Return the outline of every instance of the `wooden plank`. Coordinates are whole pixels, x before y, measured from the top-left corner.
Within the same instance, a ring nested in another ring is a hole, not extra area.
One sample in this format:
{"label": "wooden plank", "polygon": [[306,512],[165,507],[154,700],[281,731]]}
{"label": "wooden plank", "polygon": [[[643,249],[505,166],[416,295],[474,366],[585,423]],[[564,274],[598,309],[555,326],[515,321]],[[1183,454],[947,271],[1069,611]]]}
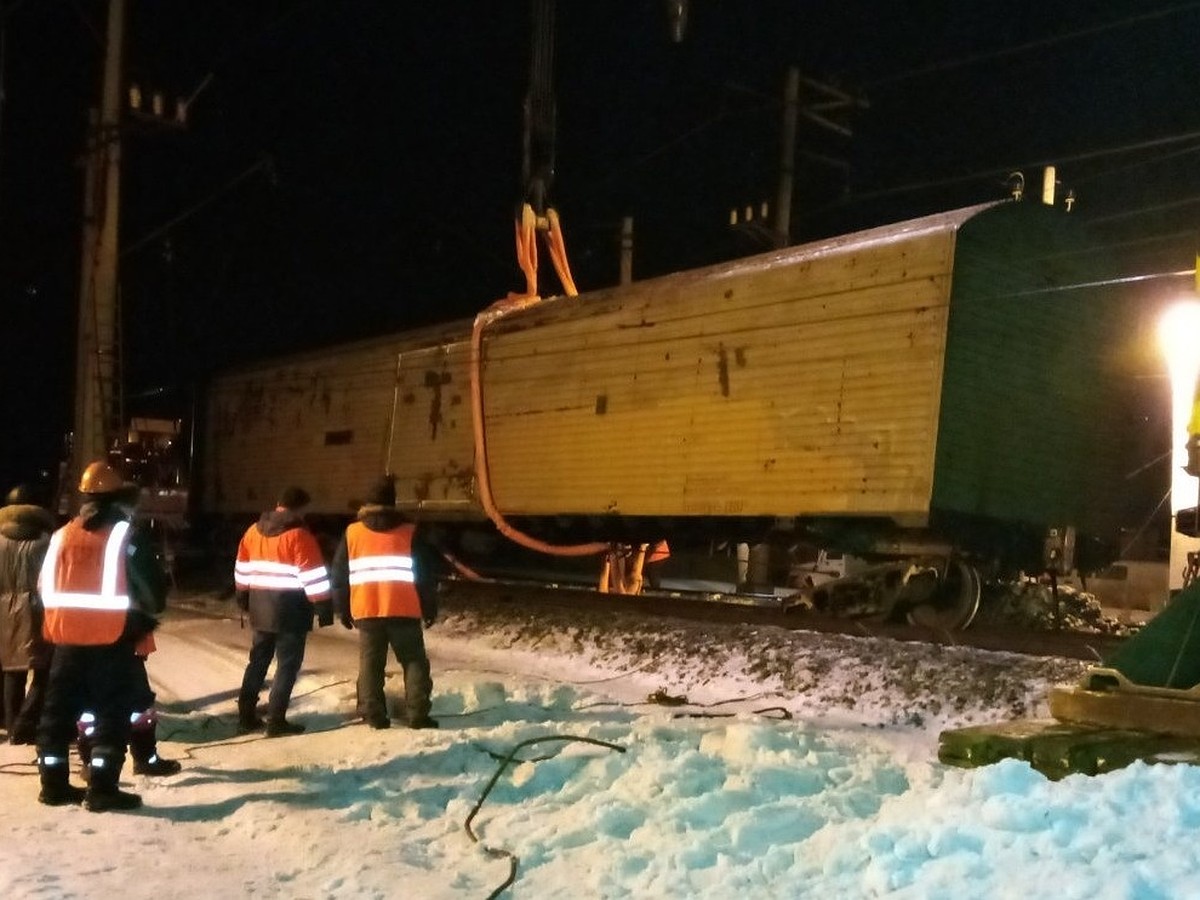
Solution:
{"label": "wooden plank", "polygon": [[1051,720],[1013,720],[944,731],[939,737],[938,759],[945,764],[968,768],[990,765],[1005,759],[1023,760],[1052,780],[1074,774],[1096,775],[1122,768],[1135,761],[1200,764],[1200,739],[1156,734],[1119,727],[1094,727]]}
{"label": "wooden plank", "polygon": [[1065,687],[1052,690],[1049,696],[1050,714],[1062,722],[1190,737],[1200,739],[1200,700],[1197,695],[1180,692],[1173,696],[1168,693],[1087,690],[1081,687]]}

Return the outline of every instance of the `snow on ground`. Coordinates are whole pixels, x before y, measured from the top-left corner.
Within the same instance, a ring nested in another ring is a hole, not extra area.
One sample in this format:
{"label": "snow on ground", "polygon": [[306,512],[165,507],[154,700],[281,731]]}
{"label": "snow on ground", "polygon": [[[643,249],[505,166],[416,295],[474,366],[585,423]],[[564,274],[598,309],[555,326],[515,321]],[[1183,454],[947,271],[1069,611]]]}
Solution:
{"label": "snow on ground", "polygon": [[[374,730],[352,722],[356,637],[337,626],[313,634],[291,716],[309,725],[308,734],[278,739],[234,735],[235,697],[250,636],[215,598],[194,598],[168,615],[150,666],[163,714],[163,754],[185,760],[182,773],[162,780],[126,775],[126,786],[143,794],[146,808],[126,815],[40,806],[32,748],[0,745],[0,896],[7,898],[121,897],[130,900],[226,897],[319,898],[483,898],[502,886],[515,864],[515,881],[503,897],[655,897],[1168,898],[1200,896],[1200,769],[1185,765],[1137,765],[1103,776],[1049,781],[1023,763],[1007,762],[980,771],[947,768],[936,761],[937,735],[944,726],[1045,714],[1045,688],[1080,676],[1081,663],[753,627],[708,625],[581,612],[514,615],[519,605],[450,609],[427,635],[434,664],[436,731]],[[504,770],[499,760],[532,738]]]}

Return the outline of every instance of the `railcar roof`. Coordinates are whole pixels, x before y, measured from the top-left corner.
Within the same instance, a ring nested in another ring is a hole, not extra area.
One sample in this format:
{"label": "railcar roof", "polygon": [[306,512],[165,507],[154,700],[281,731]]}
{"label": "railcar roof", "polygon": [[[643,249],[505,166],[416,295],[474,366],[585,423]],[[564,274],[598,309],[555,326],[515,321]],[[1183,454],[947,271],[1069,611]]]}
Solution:
{"label": "railcar roof", "polygon": [[[1001,200],[971,206],[796,245],[710,266],[667,274],[637,282],[639,286],[651,286],[664,280],[700,280],[737,275],[785,264],[794,264],[798,258],[817,258],[834,253],[892,242],[906,241],[923,234],[957,229],[969,220],[989,209],[1015,201]],[[274,356],[241,364],[216,373],[216,377],[232,376],[327,356],[334,349],[350,353],[383,344],[409,343],[424,347],[465,340],[471,332],[472,319],[464,319],[438,325],[393,332],[374,337],[315,348],[300,352]],[[609,286],[584,293],[594,297],[627,290],[629,286]],[[549,302],[570,300],[562,295],[542,298]]]}

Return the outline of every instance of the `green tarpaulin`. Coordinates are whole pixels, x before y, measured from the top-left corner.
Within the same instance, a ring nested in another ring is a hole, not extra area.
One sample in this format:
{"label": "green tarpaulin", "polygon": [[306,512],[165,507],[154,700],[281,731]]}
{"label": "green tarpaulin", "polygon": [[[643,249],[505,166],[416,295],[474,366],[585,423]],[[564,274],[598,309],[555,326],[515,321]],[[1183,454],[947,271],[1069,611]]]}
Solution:
{"label": "green tarpaulin", "polygon": [[1165,608],[1135,635],[1127,640],[1105,663],[1138,685],[1187,690],[1200,683],[1200,582],[1196,582],[1175,596]]}

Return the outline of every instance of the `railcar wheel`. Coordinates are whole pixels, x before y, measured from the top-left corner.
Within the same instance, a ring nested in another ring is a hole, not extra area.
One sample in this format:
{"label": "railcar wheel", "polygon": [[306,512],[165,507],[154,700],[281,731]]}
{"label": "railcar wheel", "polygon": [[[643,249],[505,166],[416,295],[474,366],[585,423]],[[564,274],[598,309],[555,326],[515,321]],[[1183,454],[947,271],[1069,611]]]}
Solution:
{"label": "railcar wheel", "polygon": [[953,559],[948,566],[945,577],[932,601],[912,607],[907,615],[910,624],[947,631],[964,630],[970,625],[978,611],[981,593],[981,579],[977,570],[967,562]]}

